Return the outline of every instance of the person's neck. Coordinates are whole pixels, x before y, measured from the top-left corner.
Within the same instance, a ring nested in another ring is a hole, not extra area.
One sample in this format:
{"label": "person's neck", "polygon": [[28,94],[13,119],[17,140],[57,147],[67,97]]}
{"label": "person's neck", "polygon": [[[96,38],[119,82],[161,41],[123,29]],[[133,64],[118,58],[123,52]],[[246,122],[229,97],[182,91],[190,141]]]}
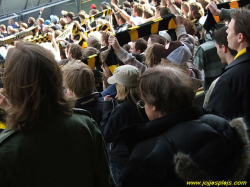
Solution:
{"label": "person's neck", "polygon": [[229,53],[226,57],[226,60],[228,65],[234,60],[235,56],[233,56]]}
{"label": "person's neck", "polygon": [[238,53],[245,48],[249,46],[250,46],[247,42],[244,42],[240,43],[240,44],[237,50]]}

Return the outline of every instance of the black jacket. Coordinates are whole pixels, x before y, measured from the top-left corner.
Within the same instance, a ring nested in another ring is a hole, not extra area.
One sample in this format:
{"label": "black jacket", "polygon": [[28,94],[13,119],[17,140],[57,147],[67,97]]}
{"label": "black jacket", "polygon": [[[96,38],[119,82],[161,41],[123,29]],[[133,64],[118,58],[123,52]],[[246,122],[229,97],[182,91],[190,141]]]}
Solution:
{"label": "black jacket", "polygon": [[98,99],[102,96],[101,93],[95,93],[93,94],[92,94],[83,98],[77,100],[74,108],[78,108],[86,110],[90,112],[92,116],[92,117],[99,126],[102,119],[103,101],[102,101]]}
{"label": "black jacket", "polygon": [[89,187],[103,186],[110,187],[114,185],[108,164],[106,149],[100,130],[90,117],[81,114],[89,113],[85,111],[84,113],[78,110],[76,115],[68,116],[61,114],[55,114],[42,120],[37,122],[32,128],[22,132],[5,129],[0,135],[0,187],[56,187],[54,186],[67,187],[71,186],[80,187],[84,186]]}
{"label": "black jacket", "polygon": [[243,117],[245,121],[249,126],[250,122],[250,66],[250,52],[245,53],[240,56],[226,67],[216,84],[211,95],[208,103],[207,108],[220,114],[230,119],[233,119],[239,117]]}
{"label": "black jacket", "polygon": [[132,152],[129,160],[122,172],[120,179],[121,182],[119,186],[138,187],[136,186],[150,187],[154,186],[158,187],[167,186],[187,186],[184,181],[197,180],[223,180],[232,179],[236,171],[243,166],[245,170],[248,164],[241,159],[243,154],[243,146],[249,147],[249,142],[245,130],[245,144],[243,144],[243,140],[240,138],[236,129],[229,126],[226,120],[217,116],[209,114],[205,114],[203,110],[195,107],[192,107],[187,109],[173,113],[149,122],[144,125],[136,125],[128,128],[121,131],[122,136],[126,144]]}
{"label": "black jacket", "polygon": [[128,159],[130,154],[123,141],[119,133],[122,128],[128,127],[135,124],[141,123],[145,123],[149,120],[146,114],[144,109],[139,108],[131,99],[128,100],[123,101],[125,102],[119,103],[112,111],[112,103],[107,101],[104,102],[103,115],[103,120],[101,124],[101,128],[103,132],[103,135],[105,140],[108,144],[107,149],[108,147],[108,153],[110,158],[110,162],[119,164],[122,166],[126,163]]}

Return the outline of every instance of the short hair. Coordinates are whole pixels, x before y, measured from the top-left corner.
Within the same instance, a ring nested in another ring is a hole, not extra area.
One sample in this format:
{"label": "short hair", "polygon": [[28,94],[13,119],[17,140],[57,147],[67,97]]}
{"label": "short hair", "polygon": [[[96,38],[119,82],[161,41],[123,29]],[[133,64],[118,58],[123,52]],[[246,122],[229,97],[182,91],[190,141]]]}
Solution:
{"label": "short hair", "polygon": [[67,24],[64,18],[62,18],[59,20],[59,24],[63,27]]}
{"label": "short hair", "polygon": [[136,51],[139,50],[140,50],[141,53],[145,51],[147,47],[147,43],[144,39],[140,38],[134,41],[135,43],[135,47]]}
{"label": "short hair", "polygon": [[121,19],[122,21],[122,23],[126,23],[126,20],[122,17],[124,16],[121,16],[120,12],[116,12],[118,13],[115,13],[115,15],[117,19]]}
{"label": "short hair", "polygon": [[1,29],[6,31],[6,27],[3,23],[2,25],[1,23],[0,28]]}
{"label": "short hair", "polygon": [[94,92],[95,82],[94,74],[92,70],[85,64],[82,62],[75,61],[71,61],[71,62],[64,66],[62,70],[63,70],[63,79],[64,87],[68,88],[69,89],[74,93],[76,97],[81,98],[82,98],[91,94]]}
{"label": "short hair", "polygon": [[100,40],[94,37],[89,37],[87,41],[87,46],[97,48],[95,49],[100,50],[101,48],[101,44]]}
{"label": "short hair", "polygon": [[86,13],[85,11],[80,11],[78,14],[78,16],[82,19],[86,19],[87,14]]}
{"label": "short hair", "polygon": [[127,51],[129,54],[129,51],[131,47],[129,44],[124,44],[123,47],[123,49]]}
{"label": "short hair", "polygon": [[161,62],[161,58],[157,56],[155,56],[153,52],[153,48],[155,44],[154,44],[151,46],[147,47],[146,51],[145,52],[145,64],[150,68],[160,64]]}
{"label": "short hair", "polygon": [[130,2],[126,1],[124,1],[123,4],[124,7],[130,8],[131,6]]}
{"label": "short hair", "polygon": [[150,18],[154,16],[154,15],[153,11],[146,9],[144,9],[144,17],[146,18]]}
{"label": "short hair", "polygon": [[194,12],[194,16],[197,20],[198,19],[203,16],[204,16],[204,10],[201,4],[197,2],[194,2],[190,4],[190,10]]}
{"label": "short hair", "polygon": [[160,65],[149,69],[140,77],[139,82],[139,90],[142,100],[151,105],[156,106],[159,111],[163,114],[172,113],[177,111],[183,109],[187,108],[191,106],[195,97],[196,90],[195,89],[191,78],[184,72],[179,68],[173,65],[169,65],[165,66]]}
{"label": "short hair", "polygon": [[102,36],[101,35],[102,40],[104,40],[107,45],[109,44],[108,40],[110,35],[110,32],[108,31],[100,31],[100,32]]}
{"label": "short hair", "polygon": [[250,45],[250,26],[249,28],[250,22],[250,10],[241,8],[242,9],[237,9],[231,14],[231,18],[235,20],[234,29],[236,34],[242,33],[246,38],[247,43]]}
{"label": "short hair", "polygon": [[109,73],[111,77],[113,75],[109,68],[108,67],[107,63],[105,61],[106,58],[110,50],[111,49],[107,49],[107,50],[101,52],[100,54],[100,58],[102,65],[103,66],[108,68],[109,69]]}
{"label": "short hair", "polygon": [[35,18],[33,17],[29,17],[28,21],[30,25],[34,25],[35,23]]}
{"label": "short hair", "polygon": [[133,8],[134,10],[138,15],[139,16],[141,17],[143,13],[144,8],[143,7],[142,5],[138,3],[134,3]]}
{"label": "short hair", "polygon": [[164,38],[161,36],[157,34],[152,34],[148,37],[150,38],[152,43],[158,43],[164,45],[165,45],[166,41],[165,38]]}
{"label": "short hair", "polygon": [[72,20],[74,19],[75,15],[73,12],[69,12],[65,15],[68,17]]}
{"label": "short hair", "polygon": [[86,58],[93,55],[98,53],[98,50],[96,48],[92,47],[87,47],[83,50],[83,54],[82,58]]}
{"label": "short hair", "polygon": [[96,9],[91,9],[89,12],[89,16],[95,15],[96,14],[100,12]]}
{"label": "short hair", "polygon": [[20,22],[20,26],[26,29],[28,28],[28,25],[26,23],[22,22],[21,24]]}
{"label": "short hair", "polygon": [[213,33],[213,37],[216,43],[217,43],[220,48],[222,48],[222,44],[223,45],[228,48],[230,53],[232,56],[236,56],[237,52],[236,50],[233,50],[228,47],[228,43],[227,36],[228,35],[226,31],[229,28],[226,26],[224,27],[223,27]]}
{"label": "short hair", "polygon": [[183,25],[185,26],[185,31],[186,29],[187,34],[189,34],[193,36],[197,33],[197,27],[196,27],[194,22],[189,19],[185,18],[184,19]]}
{"label": "short hair", "polygon": [[157,6],[159,7],[156,7],[156,9],[159,13],[161,17],[165,16],[171,13],[170,9],[166,7],[161,6]]}
{"label": "short hair", "polygon": [[38,18],[38,22],[39,21],[43,24],[44,23],[44,19],[42,18]]}
{"label": "short hair", "polygon": [[157,3],[156,6],[159,6],[161,2],[161,0],[152,0]]}
{"label": "short hair", "polygon": [[188,2],[183,2],[182,1],[181,6],[186,12],[189,12],[190,7],[190,3]]}
{"label": "short hair", "polygon": [[54,32],[55,36],[54,37],[56,38],[62,34],[62,31],[60,30],[55,30]]}
{"label": "short hair", "polygon": [[80,45],[76,44],[68,44],[67,49],[68,47],[68,53],[71,53],[72,54],[72,58],[80,60],[82,59],[82,49]]}
{"label": "short hair", "polygon": [[66,99],[63,91],[62,78],[62,73],[57,63],[54,58],[53,54],[42,47],[41,46],[31,42],[17,42],[14,48],[9,49],[5,63],[4,84],[4,88],[11,104],[10,108],[6,110],[8,113],[6,121],[9,127],[17,130],[28,129],[34,126],[36,122],[50,116],[55,113],[62,113],[66,115],[72,115],[72,106]]}

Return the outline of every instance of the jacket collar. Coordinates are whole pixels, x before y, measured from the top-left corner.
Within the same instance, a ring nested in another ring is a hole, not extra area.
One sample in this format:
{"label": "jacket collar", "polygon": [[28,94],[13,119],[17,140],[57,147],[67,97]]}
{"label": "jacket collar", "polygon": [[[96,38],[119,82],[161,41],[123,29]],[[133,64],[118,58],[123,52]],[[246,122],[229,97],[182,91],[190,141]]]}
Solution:
{"label": "jacket collar", "polygon": [[94,93],[83,98],[77,100],[75,104],[75,107],[73,108],[81,108],[81,106],[92,105],[94,103],[98,102],[100,97],[101,97],[101,93],[97,92]]}
{"label": "jacket collar", "polygon": [[227,71],[229,69],[247,60],[250,60],[250,52],[246,52],[248,53],[245,53],[241,55],[230,63],[228,66],[226,66],[223,72],[223,73]]}
{"label": "jacket collar", "polygon": [[128,149],[131,150],[135,147],[136,144],[144,140],[157,136],[162,133],[170,129],[176,125],[182,122],[198,119],[200,117],[206,113],[203,109],[196,107],[190,107],[167,115],[157,119],[151,121],[145,124],[141,124],[128,127],[121,130],[120,133],[123,138]]}

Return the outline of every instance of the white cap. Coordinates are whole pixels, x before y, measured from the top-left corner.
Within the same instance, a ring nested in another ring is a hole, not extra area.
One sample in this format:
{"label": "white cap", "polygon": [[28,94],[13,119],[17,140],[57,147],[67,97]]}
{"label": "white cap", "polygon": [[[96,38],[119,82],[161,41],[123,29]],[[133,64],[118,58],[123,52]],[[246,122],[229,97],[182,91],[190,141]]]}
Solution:
{"label": "white cap", "polygon": [[171,37],[164,29],[163,31],[159,31],[159,35],[163,37],[169,42],[171,42]]}
{"label": "white cap", "polygon": [[134,67],[136,66],[128,65],[122,65],[124,66],[120,66],[115,69],[113,76],[109,77],[107,81],[108,81],[109,84],[114,84],[116,83],[122,86],[127,87],[134,87],[138,85],[138,81],[140,74],[138,68]]}

